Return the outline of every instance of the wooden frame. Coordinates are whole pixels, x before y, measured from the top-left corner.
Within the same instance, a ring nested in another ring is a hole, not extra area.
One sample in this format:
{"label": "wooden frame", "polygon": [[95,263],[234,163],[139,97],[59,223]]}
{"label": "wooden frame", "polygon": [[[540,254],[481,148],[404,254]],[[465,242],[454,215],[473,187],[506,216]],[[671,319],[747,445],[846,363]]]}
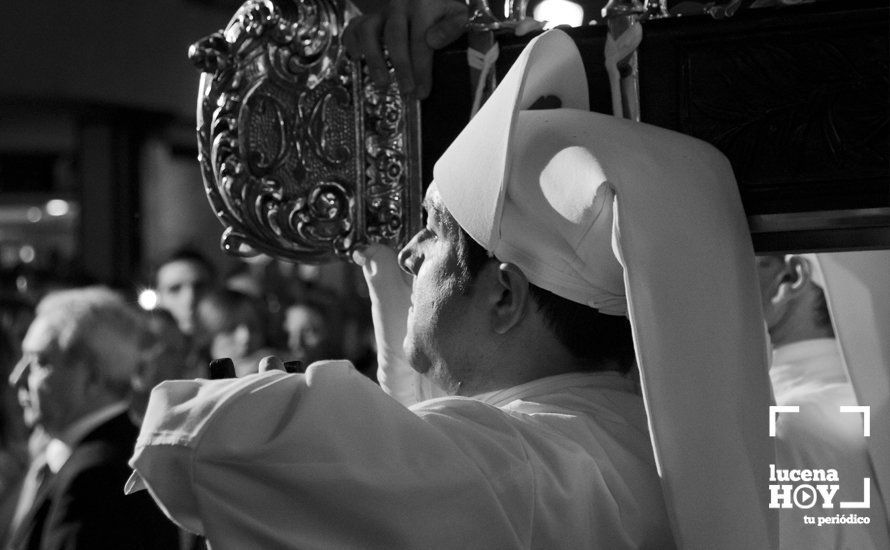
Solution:
{"label": "wooden frame", "polygon": [[[890,6],[879,0],[827,1],[775,9],[749,9],[723,21],[701,16],[646,21],[639,55],[642,121],[696,136],[717,146],[732,161],[757,252],[890,248]],[[463,42],[437,54],[432,95],[422,104],[424,181],[430,181],[434,162],[469,117],[470,94]],[[605,26],[570,29],[584,57],[591,93],[591,110],[611,112],[608,78],[602,62],[606,31]],[[529,38],[502,38],[498,74],[503,76]]]}

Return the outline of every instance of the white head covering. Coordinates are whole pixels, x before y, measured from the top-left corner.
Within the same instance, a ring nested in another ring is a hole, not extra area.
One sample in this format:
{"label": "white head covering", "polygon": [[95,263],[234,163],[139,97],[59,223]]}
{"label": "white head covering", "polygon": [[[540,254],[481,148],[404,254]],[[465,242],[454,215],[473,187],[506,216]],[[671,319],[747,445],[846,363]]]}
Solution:
{"label": "white head covering", "polygon": [[856,394],[859,405],[870,407],[871,434],[868,439],[868,447],[880,495],[870,495],[872,499],[882,499],[890,523],[890,427],[886,424],[890,418],[890,340],[887,336],[890,332],[890,251],[865,251],[815,254],[815,264],[824,278],[822,283],[842,357]]}
{"label": "white head covering", "polygon": [[[564,297],[611,314],[628,314],[633,330],[652,439],[679,548],[772,548],[777,544],[776,516],[767,512],[769,463],[774,462],[774,449],[766,425],[771,402],[766,343],[752,245],[732,171],[723,155],[706,143],[674,132],[588,111],[586,79],[579,52],[567,34],[554,29],[530,42],[493,95],[436,164],[433,176],[445,205],[467,234],[500,259],[520,266],[531,282]],[[563,108],[538,111],[526,110],[542,96],[558,96]]]}
{"label": "white head covering", "polygon": [[[565,298],[593,307],[609,315],[626,315],[622,269],[611,250],[612,202],[614,195],[601,170],[594,178],[588,172],[599,169],[596,159],[582,147],[572,147],[587,127],[586,119],[576,119],[576,109],[588,113],[588,96],[584,68],[573,42],[562,34],[543,40],[544,44],[524,50],[524,64],[534,70],[510,72],[483,108],[435,165],[434,178],[443,200],[453,216],[471,237],[501,260],[517,264],[534,284]],[[526,110],[544,94],[560,98],[562,109]],[[480,162],[465,162],[472,157]]]}

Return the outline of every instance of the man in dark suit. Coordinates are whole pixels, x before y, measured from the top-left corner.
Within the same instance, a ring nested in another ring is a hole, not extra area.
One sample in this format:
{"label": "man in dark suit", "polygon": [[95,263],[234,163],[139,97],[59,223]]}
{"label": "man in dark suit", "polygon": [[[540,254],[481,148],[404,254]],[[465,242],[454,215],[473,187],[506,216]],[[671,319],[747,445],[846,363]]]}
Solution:
{"label": "man in dark suit", "polygon": [[15,517],[9,547],[15,550],[96,549],[177,549],[178,531],[146,495],[125,496],[123,488],[130,471],[126,462],[132,453],[138,431],[129,416],[131,385],[140,375],[145,328],[140,318],[121,297],[107,289],[95,287],[56,292],[43,300],[23,342],[23,357],[10,377],[29,422],[43,429],[49,438],[44,451],[36,455],[25,480]]}

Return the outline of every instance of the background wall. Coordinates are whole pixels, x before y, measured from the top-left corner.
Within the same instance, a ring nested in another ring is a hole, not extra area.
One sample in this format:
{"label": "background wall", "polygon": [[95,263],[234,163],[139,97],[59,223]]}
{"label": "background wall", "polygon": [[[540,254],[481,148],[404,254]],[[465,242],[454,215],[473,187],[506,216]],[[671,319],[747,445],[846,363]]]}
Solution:
{"label": "background wall", "polygon": [[[0,61],[0,209],[0,218],[11,222],[0,227],[0,244],[4,258],[14,260],[20,251],[37,249],[30,266],[38,270],[65,270],[70,262],[90,278],[118,284],[140,277],[159,256],[186,242],[202,249],[224,269],[232,261],[221,254],[218,244],[221,228],[204,199],[194,135],[196,99],[199,73],[186,57],[190,44],[225,26],[241,2],[169,0],[37,0],[7,4],[0,22],[4,45]],[[55,199],[67,200],[73,207],[62,258],[55,240],[45,237],[59,226],[57,219],[45,215],[36,223],[26,215]]]}
{"label": "background wall", "polygon": [[8,101],[15,99],[124,106],[193,119],[198,73],[187,59],[188,46],[193,42],[225,26],[234,12],[234,8],[182,0],[33,0],[25,2],[6,2],[0,24],[0,36],[4,37],[4,53],[0,58],[0,98]]}
{"label": "background wall", "polygon": [[202,250],[211,252],[210,256],[215,259],[218,265],[232,263],[220,253],[219,242],[223,227],[217,220],[210,207],[203,188],[198,162],[195,155],[185,153],[158,136],[147,141],[143,147],[141,159],[141,240],[142,256],[147,268],[175,248],[185,243]]}

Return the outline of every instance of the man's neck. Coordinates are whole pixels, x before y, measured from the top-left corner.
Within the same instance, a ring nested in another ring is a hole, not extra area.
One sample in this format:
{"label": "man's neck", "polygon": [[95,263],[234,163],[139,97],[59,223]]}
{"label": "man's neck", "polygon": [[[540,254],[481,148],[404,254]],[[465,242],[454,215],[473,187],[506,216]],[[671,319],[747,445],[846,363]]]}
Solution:
{"label": "man's neck", "polygon": [[784,346],[802,341],[824,338],[834,338],[834,331],[829,319],[824,319],[816,313],[816,302],[818,294],[814,291],[803,295],[796,301],[790,305],[785,315],[770,330],[770,338],[774,347]]}
{"label": "man's neck", "polygon": [[463,383],[456,394],[470,396],[502,390],[530,382],[538,379],[561,374],[590,370],[589,364],[576,358],[548,332],[537,336],[527,334],[516,341],[506,340],[483,360],[485,367],[474,371],[483,374]]}
{"label": "man's neck", "polygon": [[818,323],[813,319],[811,315],[801,315],[799,310],[793,315],[791,315],[783,322],[777,325],[770,333],[771,340],[774,347],[778,347],[787,345],[802,341],[824,338],[834,338],[834,331],[830,324],[826,326]]}

